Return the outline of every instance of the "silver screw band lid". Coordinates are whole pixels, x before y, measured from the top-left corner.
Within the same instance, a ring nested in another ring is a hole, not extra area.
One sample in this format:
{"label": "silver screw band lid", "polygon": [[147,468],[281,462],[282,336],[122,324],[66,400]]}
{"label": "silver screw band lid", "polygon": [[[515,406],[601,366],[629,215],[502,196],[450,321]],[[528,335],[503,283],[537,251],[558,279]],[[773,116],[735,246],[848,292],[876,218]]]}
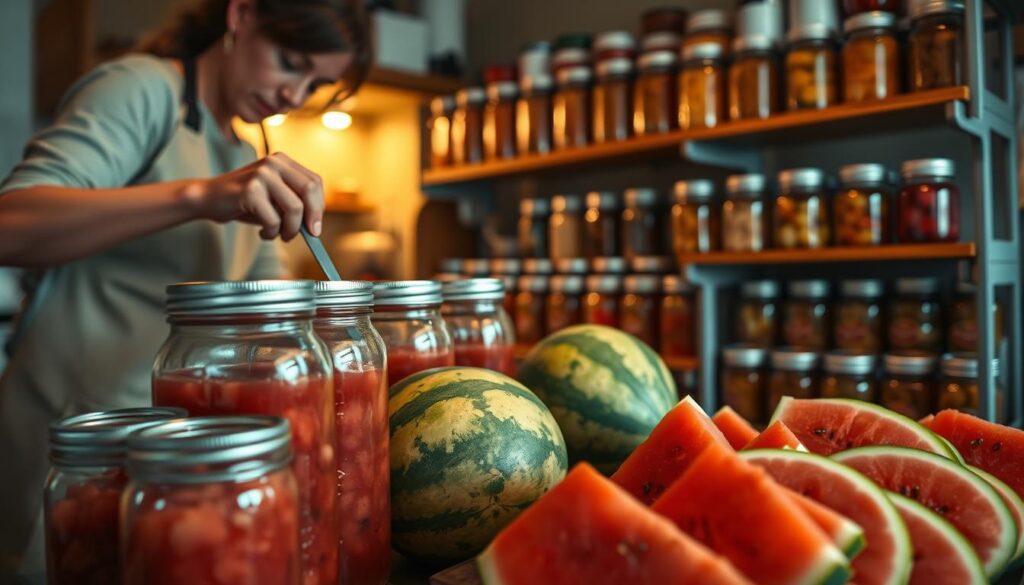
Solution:
{"label": "silver screw band lid", "polygon": [[187,282],[170,285],[166,288],[167,295],[166,312],[170,318],[195,316],[265,315],[275,313],[312,313],[315,309],[314,283],[310,281],[292,280],[259,280],[250,281]]}
{"label": "silver screw band lid", "polygon": [[74,467],[94,467],[123,465],[127,437],[136,430],[161,421],[185,417],[189,414],[184,409],[172,407],[142,407],[93,412],[72,416],[53,422],[49,425],[50,459],[56,465]]}
{"label": "silver screw band lid", "polygon": [[503,280],[495,278],[470,278],[443,283],[441,289],[444,302],[498,300],[503,300],[505,293],[505,286]]}
{"label": "silver screw band lid", "polygon": [[373,284],[365,281],[316,281],[314,286],[316,306],[320,308],[348,308],[369,307],[373,306]]}
{"label": "silver screw band lid", "polygon": [[442,302],[441,283],[428,280],[409,280],[405,281],[379,281],[373,283],[374,304],[381,306],[408,306],[437,305]]}

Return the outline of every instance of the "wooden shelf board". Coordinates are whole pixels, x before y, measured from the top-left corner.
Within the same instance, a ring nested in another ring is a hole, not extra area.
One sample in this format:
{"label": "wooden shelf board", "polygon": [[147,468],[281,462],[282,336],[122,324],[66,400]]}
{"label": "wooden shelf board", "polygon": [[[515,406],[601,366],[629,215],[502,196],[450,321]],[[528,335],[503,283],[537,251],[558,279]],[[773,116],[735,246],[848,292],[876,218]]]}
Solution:
{"label": "wooden shelf board", "polygon": [[[695,357],[688,357],[686,358],[663,358],[670,370],[675,371],[694,371],[700,368],[700,363],[699,358]],[[532,347],[532,344],[524,344],[520,343],[515,345],[514,352],[515,359],[519,360],[523,359]]]}
{"label": "wooden shelf board", "polygon": [[464,85],[460,79],[434,75],[413,73],[377,67],[370,70],[366,83],[384,87],[416,93],[426,97],[442,94],[454,93]]}
{"label": "wooden shelf board", "polygon": [[896,244],[873,247],[840,247],[810,250],[769,250],[755,253],[717,252],[679,257],[679,264],[708,265],[742,265],[827,263],[877,261],[901,261],[950,258],[948,259],[973,258],[976,254],[975,243],[936,243],[934,244]]}

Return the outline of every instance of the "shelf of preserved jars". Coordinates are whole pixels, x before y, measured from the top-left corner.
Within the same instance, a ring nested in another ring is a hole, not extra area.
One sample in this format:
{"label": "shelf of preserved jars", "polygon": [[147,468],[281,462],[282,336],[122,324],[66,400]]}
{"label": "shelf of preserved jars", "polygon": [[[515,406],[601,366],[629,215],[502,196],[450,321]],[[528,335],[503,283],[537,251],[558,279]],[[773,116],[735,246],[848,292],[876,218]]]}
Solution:
{"label": "shelf of preserved jars", "polygon": [[816,249],[771,249],[758,252],[729,252],[725,251],[683,255],[678,258],[681,265],[734,265],[781,264],[804,264],[825,263],[899,261],[929,259],[970,259],[976,256],[976,245],[969,243],[958,243],[893,244],[868,247],[840,247]]}
{"label": "shelf of preserved jars", "polygon": [[[697,371],[700,367],[700,362],[698,357],[677,357],[661,356],[670,370],[677,372],[686,372]],[[532,348],[532,344],[516,344],[513,354],[516,360],[521,360],[527,355]]]}

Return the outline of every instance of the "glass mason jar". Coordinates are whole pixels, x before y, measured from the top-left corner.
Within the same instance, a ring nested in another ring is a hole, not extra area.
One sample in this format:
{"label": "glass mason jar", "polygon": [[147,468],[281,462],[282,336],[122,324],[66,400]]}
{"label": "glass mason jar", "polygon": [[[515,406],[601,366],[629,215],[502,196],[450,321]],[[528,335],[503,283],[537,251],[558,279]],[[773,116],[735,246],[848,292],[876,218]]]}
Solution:
{"label": "glass mason jar", "polygon": [[939,297],[939,281],[934,278],[905,278],[896,280],[896,296],[891,300],[888,312],[888,346],[895,350],[921,350],[936,353],[942,349],[942,310]]}
{"label": "glass mason jar", "polygon": [[514,158],[517,153],[516,132],[517,116],[516,105],[520,90],[514,80],[514,71],[512,77],[489,82],[486,87],[487,101],[484,112],[483,139],[485,159],[490,160],[507,159]]}
{"label": "glass mason jar", "polygon": [[654,274],[633,274],[626,276],[623,280],[623,295],[621,301],[619,320],[622,330],[641,340],[652,348],[659,347],[660,320],[659,309],[662,277]]}
{"label": "glass mason jar", "polygon": [[589,263],[586,258],[578,257],[573,258],[566,258],[560,259],[554,262],[555,272],[562,274],[585,275],[589,270]]}
{"label": "glass mason jar", "polygon": [[845,280],[840,284],[841,297],[836,306],[834,326],[835,348],[865,353],[879,353],[883,347],[882,299],[884,292],[883,281],[875,279]]}
{"label": "glass mason jar", "polygon": [[387,350],[387,380],[392,386],[410,375],[432,368],[455,365],[455,353],[450,331],[441,314],[441,283],[425,280],[379,281],[374,283],[374,311],[371,320],[383,339]]}
{"label": "glass mason jar", "polygon": [[515,307],[516,279],[521,272],[521,260],[514,258],[497,258],[491,260],[489,264],[491,277],[498,278],[503,281],[505,288],[505,296],[503,303],[506,313],[510,316],[514,315]]}
{"label": "glass mason jar", "polygon": [[672,257],[662,256],[636,256],[629,260],[629,271],[639,274],[650,274],[663,275],[674,271],[674,265]]}
{"label": "glass mason jar", "polygon": [[516,133],[519,152],[533,154],[547,154],[553,149],[552,127],[554,83],[550,75],[525,76],[521,81],[522,94],[517,103],[516,120]]}
{"label": "glass mason jar", "polygon": [[758,280],[743,283],[738,307],[737,326],[737,339],[742,343],[756,345],[761,347],[770,348],[775,346],[779,335],[778,305],[779,301],[779,284],[773,280]]}
{"label": "glass mason jar", "polygon": [[676,79],[677,57],[675,52],[663,50],[644,53],[638,60],[639,73],[634,88],[634,113],[632,117],[635,135],[648,135],[668,132],[676,128],[678,116],[677,111],[679,98]]}
{"label": "glass mason jar", "polygon": [[898,235],[901,242],[953,242],[958,240],[960,219],[959,190],[953,181],[955,177],[955,162],[949,159],[934,158],[906,161],[900,166],[904,184],[899,194],[898,217]]}
{"label": "glass mason jar", "polygon": [[554,53],[552,59],[552,69],[556,74],[565,69],[583,66],[589,67],[591,60],[592,36],[588,34],[573,33],[559,35],[556,39],[554,45]]}
{"label": "glass mason jar", "polygon": [[463,263],[462,275],[469,277],[486,277],[490,270],[490,260],[486,258],[468,258]]}
{"label": "glass mason jar", "polygon": [[[983,391],[979,379],[977,353],[969,352],[960,352],[943,356],[940,368],[942,376],[938,389],[936,410],[955,409],[979,417],[985,416],[980,409],[979,393]],[[1004,420],[1003,414],[1005,410],[1003,402],[1004,395],[1002,387],[998,385],[999,359],[993,359],[992,366],[997,382],[995,394],[997,421]]]}
{"label": "glass mason jar", "polygon": [[680,257],[690,254],[711,252],[718,249],[721,230],[719,217],[721,208],[714,202],[714,183],[709,179],[677,180],[673,190],[675,201],[671,213],[674,252]]}
{"label": "glass mason jar", "polygon": [[538,198],[528,198],[520,201],[519,208],[518,233],[519,254],[525,258],[539,258],[548,256],[548,243],[547,239],[549,216],[551,211],[550,200]]}
{"label": "glass mason jar", "polygon": [[512,322],[501,303],[505,295],[504,285],[501,280],[490,278],[475,278],[442,284],[443,307],[442,315],[451,334],[455,355],[455,365],[485,368],[515,377],[514,349],[515,339]]}
{"label": "glass mason jar", "polygon": [[876,402],[878,398],[878,384],[875,377],[876,363],[876,355],[857,351],[835,350],[824,354],[824,376],[822,382],[820,394],[822,398],[838,398],[862,400],[868,402]]}
{"label": "glass mason jar", "polygon": [[532,344],[540,341],[547,334],[546,323],[546,298],[548,290],[549,276],[540,274],[524,274],[518,278],[514,321],[515,325],[515,338],[519,343]]}
{"label": "glass mason jar", "polygon": [[722,351],[722,367],[720,385],[722,402],[734,410],[745,419],[755,424],[767,421],[767,391],[768,374],[765,368],[768,352],[766,348],[745,344],[726,345]]}
{"label": "glass mason jar", "polygon": [[632,120],[634,111],[632,102],[634,69],[633,61],[628,58],[614,58],[600,61],[596,68],[597,81],[593,90],[593,120],[592,129],[594,142],[599,143],[620,141],[629,138],[632,134],[633,125]]}
{"label": "glass mason jar", "polygon": [[127,436],[134,431],[156,422],[187,416],[187,412],[177,408],[128,408],[76,415],[51,423],[49,429],[51,466],[43,491],[46,553],[46,569],[49,584],[100,583],[116,584],[121,582],[122,569],[119,557],[119,504],[127,479],[124,468]]}
{"label": "glass mason jar", "polygon": [[608,256],[617,256],[621,253],[620,236],[620,222],[622,203],[617,193],[612,191],[596,191],[586,194],[586,210],[584,216],[584,232],[583,246],[585,256],[589,258]]}
{"label": "glass mason jar", "polygon": [[370,585],[386,583],[390,574],[391,556],[387,355],[384,341],[371,322],[373,306],[373,284],[368,282],[338,281],[317,281],[315,285],[317,312],[314,324],[315,333],[326,344],[333,368],[337,471],[337,528],[339,536],[339,582]]}
{"label": "glass mason jar", "polygon": [[882,164],[849,164],[840,168],[841,188],[834,198],[833,213],[833,221],[835,228],[835,245],[840,246],[867,246],[880,245],[891,241],[889,209],[889,202],[891,191],[888,186],[888,172]]}
{"label": "glass mason jar", "polygon": [[627,261],[622,257],[596,257],[591,260],[591,264],[592,272],[599,274],[611,274],[622,275],[626,273],[628,266]]}
{"label": "glass mason jar", "polygon": [[452,162],[451,133],[451,123],[455,108],[455,99],[453,95],[435,97],[430,102],[430,116],[427,123],[430,138],[431,168],[440,168],[450,166]]}
{"label": "glass mason jar", "polygon": [[772,369],[769,381],[769,397],[768,412],[773,412],[775,407],[783,396],[791,396],[795,398],[805,399],[818,397],[820,384],[818,370],[820,356],[817,352],[798,348],[784,347],[773,350],[770,357]]}
{"label": "glass mason jar", "polygon": [[768,240],[767,236],[768,222],[767,212],[764,200],[765,184],[764,176],[759,174],[729,175],[726,184],[726,198],[722,208],[722,246],[725,251],[736,252],[758,252],[768,248]]}
{"label": "glass mason jar", "polygon": [[687,20],[685,35],[683,39],[683,50],[696,44],[714,43],[721,47],[723,55],[727,55],[732,41],[733,33],[733,23],[731,11],[721,9],[703,9],[691,13]]}
{"label": "glass mason jar", "polygon": [[242,281],[175,284],[167,288],[167,311],[171,332],[156,356],[152,379],[153,405],[185,408],[192,416],[257,414],[279,416],[288,420],[292,433],[292,469],[298,483],[303,583],[337,584],[338,542],[335,517],[337,468],[335,455],[334,396],[331,365],[323,344],[312,330],[315,313],[314,284],[309,281]]}
{"label": "glass mason jar", "polygon": [[936,391],[934,377],[937,357],[934,353],[910,350],[905,351],[891,352],[884,354],[885,377],[882,384],[881,399],[882,406],[916,420],[934,412]]}
{"label": "glass mason jar", "polygon": [[553,99],[553,142],[555,150],[583,147],[592,142],[591,124],[592,111],[591,102],[591,89],[593,82],[593,72],[588,65],[564,68],[558,71],[556,75],[557,84]]}
{"label": "glass mason jar", "polygon": [[760,119],[768,118],[778,112],[778,95],[779,73],[772,40],[765,36],[738,37],[733,46],[735,58],[728,71],[728,96],[729,118],[733,120]]}
{"label": "glass mason jar", "polygon": [[826,25],[811,25],[790,31],[789,44],[785,60],[787,109],[791,111],[813,109],[821,109],[836,105],[839,101],[836,67],[836,47],[831,37],[832,32]]}
{"label": "glass mason jar", "polygon": [[599,62],[611,59],[626,59],[632,61],[636,53],[636,41],[632,33],[622,30],[611,30],[600,33],[596,36],[593,43],[593,53],[595,60]]}
{"label": "glass mason jar", "polygon": [[622,282],[622,276],[611,274],[593,274],[585,278],[585,291],[582,310],[582,319],[583,323],[604,325],[619,328],[619,311]]}
{"label": "glass mason jar", "polygon": [[911,92],[965,84],[965,51],[966,41],[964,23],[965,6],[963,0],[936,0],[927,2],[911,2],[909,8],[911,27],[908,43],[909,88]]}
{"label": "glass mason jar", "polygon": [[549,243],[550,255],[553,260],[582,257],[583,253],[582,246],[582,201],[580,197],[572,195],[556,195],[551,200],[552,213],[549,219]]}
{"label": "glass mason jar", "polygon": [[727,119],[726,108],[726,71],[723,47],[716,42],[688,45],[683,51],[683,64],[678,77],[678,124],[681,129],[694,129],[715,127]]}
{"label": "glass mason jar", "polygon": [[628,260],[636,256],[651,256],[660,254],[660,238],[661,234],[659,200],[658,191],[652,188],[632,188],[626,190],[624,194],[625,207],[622,213],[622,222],[623,254]]}
{"label": "glass mason jar", "polygon": [[844,102],[854,103],[888,98],[900,93],[900,66],[901,56],[895,30],[896,14],[878,11],[858,14],[847,19],[844,24],[846,42],[842,52],[843,90]]}
{"label": "glass mason jar", "polygon": [[807,248],[823,248],[830,243],[830,216],[827,204],[826,174],[819,168],[797,168],[781,171],[778,175],[780,193],[775,200],[773,219],[773,237],[775,247],[784,249]]}
{"label": "glass mason jar", "polygon": [[697,317],[696,297],[694,287],[683,278],[677,275],[667,275],[662,278],[662,296],[660,305],[659,334],[659,353],[666,358],[680,358],[696,356],[696,345],[695,341]]}
{"label": "glass mason jar", "polygon": [[[952,352],[976,352],[978,348],[977,295],[977,287],[971,282],[957,282],[955,293],[949,312],[948,347]],[[1002,310],[999,301],[992,304],[994,331],[994,337],[997,348],[1002,338]]]}
{"label": "glass mason jar", "polygon": [[456,108],[452,118],[451,135],[452,157],[453,164],[459,165],[480,162],[484,159],[483,136],[484,107],[488,97],[483,87],[470,87],[457,91],[456,96]]}
{"label": "glass mason jar", "polygon": [[789,282],[789,296],[784,309],[783,338],[785,345],[822,352],[829,348],[831,329],[831,312],[828,301],[831,286],[827,280],[799,280]]}
{"label": "glass mason jar", "polygon": [[561,274],[550,277],[550,289],[546,303],[546,330],[552,333],[569,326],[581,323],[581,299],[583,292],[584,277],[577,274]]}
{"label": "glass mason jar", "polygon": [[285,419],[266,416],[217,416],[174,420],[148,427],[134,433],[128,440],[127,468],[130,480],[124,491],[121,531],[124,585],[189,585],[205,583],[245,583],[253,585],[327,583],[301,574],[302,487],[289,466],[293,450],[288,447],[301,441],[301,429],[291,430]]}

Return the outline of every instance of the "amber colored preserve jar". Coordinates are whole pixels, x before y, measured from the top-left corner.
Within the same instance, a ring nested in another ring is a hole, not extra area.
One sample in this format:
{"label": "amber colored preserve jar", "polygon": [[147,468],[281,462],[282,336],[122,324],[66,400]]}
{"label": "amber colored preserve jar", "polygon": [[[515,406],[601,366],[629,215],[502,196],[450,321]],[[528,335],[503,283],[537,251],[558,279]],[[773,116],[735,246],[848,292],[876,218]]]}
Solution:
{"label": "amber colored preserve jar", "polygon": [[764,36],[738,37],[734,44],[734,59],[729,68],[728,96],[729,119],[734,120],[757,119],[768,118],[779,111],[778,96],[779,73],[772,40]]}
{"label": "amber colored preserve jar", "polygon": [[832,31],[819,23],[790,30],[788,51],[785,59],[787,87],[786,96],[788,110],[822,109],[837,104],[839,99],[836,65],[837,58],[835,45],[831,37]]}
{"label": "amber colored preserve jar", "polygon": [[546,330],[550,333],[581,322],[581,303],[583,291],[584,277],[577,274],[560,274],[551,277],[549,282],[550,288],[546,303]]}
{"label": "amber colored preserve jar", "polygon": [[647,135],[667,132],[677,127],[677,119],[678,95],[676,77],[677,57],[675,52],[663,50],[645,53],[638,59],[639,74],[636,80],[635,89],[633,122],[636,135]]}
{"label": "amber colored preserve jar", "polygon": [[583,323],[604,325],[615,327],[620,327],[619,312],[622,283],[622,279],[619,275],[611,274],[593,274],[585,278],[585,293],[582,311]]}
{"label": "amber colored preserve jar", "polygon": [[677,256],[714,251],[719,248],[720,226],[720,207],[714,200],[715,190],[714,183],[707,179],[676,181],[673,191],[675,199],[671,214],[673,237],[673,247]]}
{"label": "amber colored preserve jar", "polygon": [[633,128],[633,89],[634,65],[632,60],[624,58],[614,58],[599,62],[596,68],[597,80],[593,90],[593,120],[592,129],[594,141],[598,143],[620,141],[631,137]]}
{"label": "amber colored preserve jar", "polygon": [[722,47],[715,43],[704,43],[687,46],[683,52],[683,65],[678,77],[679,83],[679,105],[678,109],[679,127],[685,129],[694,129],[715,127],[727,119],[726,108],[726,70],[723,57],[724,53]]}
{"label": "amber colored preserve jar", "polygon": [[484,120],[484,109],[487,99],[485,90],[481,87],[468,87],[456,93],[456,108],[452,117],[451,137],[452,157],[453,164],[458,165],[481,162],[484,157],[483,132]]}
{"label": "amber colored preserve jar", "polygon": [[843,93],[845,102],[861,102],[888,98],[900,93],[901,76],[900,71],[901,56],[895,31],[896,17],[893,13],[876,11],[858,14],[847,19],[843,25],[847,38],[842,54],[843,76]]}
{"label": "amber colored preserve jar", "polygon": [[768,352],[765,348],[746,344],[735,344],[724,347],[722,351],[722,366],[720,388],[722,402],[729,406],[741,416],[751,422],[757,424],[766,420],[768,374],[765,368]]}
{"label": "amber colored preserve jar", "polygon": [[623,281],[623,295],[621,301],[619,321],[622,330],[638,338],[653,348],[659,347],[659,334],[661,283],[662,277],[654,274],[633,274],[625,277]]}
{"label": "amber colored preserve jar", "polygon": [[553,145],[556,150],[586,146],[592,141],[591,123],[592,111],[591,93],[593,82],[593,72],[589,66],[575,66],[559,70],[556,75],[557,83],[552,105],[553,111]]}
{"label": "amber colored preserve jar", "polygon": [[662,280],[662,293],[659,321],[660,321],[659,349],[661,356],[668,358],[682,358],[696,356],[696,323],[697,313],[695,288],[679,275],[667,275]]}
{"label": "amber colored preserve jar", "polygon": [[547,334],[546,321],[546,297],[548,292],[549,276],[540,274],[525,274],[518,279],[514,323],[515,321],[515,336],[519,343],[530,344],[538,342]]}

